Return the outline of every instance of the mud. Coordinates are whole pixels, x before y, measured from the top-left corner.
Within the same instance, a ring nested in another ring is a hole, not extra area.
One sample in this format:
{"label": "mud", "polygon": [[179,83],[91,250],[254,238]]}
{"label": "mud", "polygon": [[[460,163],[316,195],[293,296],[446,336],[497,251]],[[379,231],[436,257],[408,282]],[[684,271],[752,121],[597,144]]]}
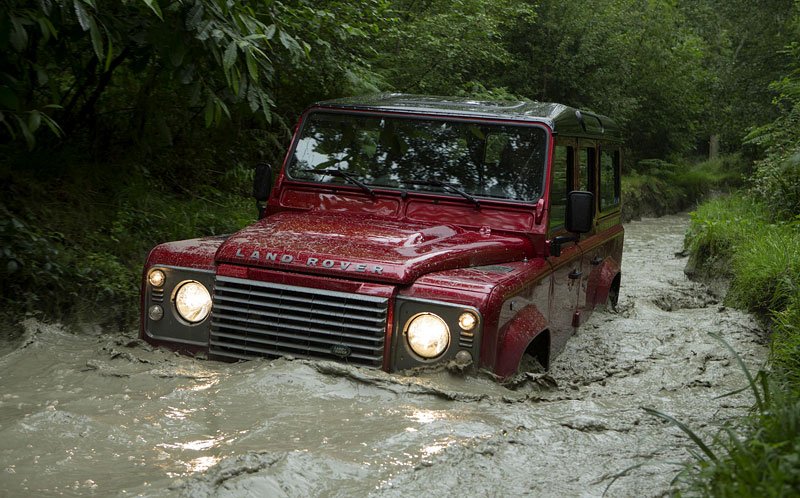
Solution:
{"label": "mud", "polygon": [[78,334],[32,320],[24,322],[26,333],[20,341],[0,347],[0,496],[84,495],[109,496],[451,496],[461,494],[472,496],[660,496],[669,493],[679,462],[688,459],[690,443],[680,431],[646,414],[641,407],[650,407],[675,416],[709,439],[720,426],[747,412],[752,402],[747,393],[719,398],[746,385],[743,374],[724,346],[707,334],[719,332],[752,367],[759,367],[767,355],[762,334],[751,317],[721,305],[718,296],[683,276],[684,259],[675,255],[681,248],[686,216],[672,216],[627,224],[621,297],[617,311],[599,312],[573,337],[550,371],[521,373],[508,386],[500,386],[487,375],[462,376],[445,371],[399,376],[332,363],[284,360],[226,364],[183,357],[147,346],[134,338],[134,332],[87,330]]}

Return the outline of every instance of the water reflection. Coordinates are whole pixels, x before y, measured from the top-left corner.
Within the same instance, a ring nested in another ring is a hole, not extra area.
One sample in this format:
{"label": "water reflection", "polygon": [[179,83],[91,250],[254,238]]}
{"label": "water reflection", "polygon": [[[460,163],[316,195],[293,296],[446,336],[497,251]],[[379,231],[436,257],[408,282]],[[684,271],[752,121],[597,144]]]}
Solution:
{"label": "water reflection", "polygon": [[[205,471],[220,462],[222,457],[218,455],[206,455],[197,457],[190,460],[177,460],[167,452],[158,449],[159,453],[158,460],[162,461],[171,469],[165,473],[170,477],[176,477],[193,473]],[[157,445],[158,448],[162,448],[170,450],[206,451],[218,447],[220,443],[224,441],[222,437],[206,439],[200,439],[186,442],[164,443]],[[182,472],[173,472],[174,465],[184,468]]]}
{"label": "water reflection", "polygon": [[200,451],[214,447],[217,443],[222,441],[221,437],[217,438],[191,441],[183,443],[164,443],[157,445],[160,447],[174,449],[178,449]]}
{"label": "water reflection", "polygon": [[221,460],[221,457],[213,456],[203,456],[205,457],[200,457],[188,462],[187,470],[190,472],[199,472],[204,471],[216,464]]}
{"label": "water reflection", "polygon": [[414,409],[413,412],[406,416],[411,419],[421,424],[429,424],[435,421],[439,420],[443,420],[448,418],[447,414],[441,411],[428,410],[422,409]]}
{"label": "water reflection", "polygon": [[182,409],[173,407],[169,407],[169,411],[166,412],[165,415],[167,418],[175,420],[186,420],[187,416],[195,412],[197,409]]}

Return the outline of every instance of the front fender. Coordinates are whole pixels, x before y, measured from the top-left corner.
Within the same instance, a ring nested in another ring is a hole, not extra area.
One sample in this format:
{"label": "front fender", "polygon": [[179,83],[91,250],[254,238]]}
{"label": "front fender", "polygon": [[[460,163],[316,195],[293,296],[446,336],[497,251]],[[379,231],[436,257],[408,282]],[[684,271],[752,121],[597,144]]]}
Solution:
{"label": "front fender", "polygon": [[528,305],[523,308],[501,329],[499,350],[495,367],[495,373],[502,378],[506,378],[514,374],[517,370],[520,362],[529,345],[542,333],[546,333],[547,321],[535,305]]}

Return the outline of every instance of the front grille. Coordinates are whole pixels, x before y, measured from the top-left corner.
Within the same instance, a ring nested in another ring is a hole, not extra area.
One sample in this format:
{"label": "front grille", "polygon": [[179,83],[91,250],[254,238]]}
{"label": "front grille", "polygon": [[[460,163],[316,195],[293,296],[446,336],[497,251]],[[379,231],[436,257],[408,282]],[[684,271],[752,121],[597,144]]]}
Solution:
{"label": "front grille", "polygon": [[212,355],[238,359],[286,356],[329,359],[377,367],[382,366],[388,303],[387,298],[293,286],[221,276],[216,276],[210,338],[210,351]]}

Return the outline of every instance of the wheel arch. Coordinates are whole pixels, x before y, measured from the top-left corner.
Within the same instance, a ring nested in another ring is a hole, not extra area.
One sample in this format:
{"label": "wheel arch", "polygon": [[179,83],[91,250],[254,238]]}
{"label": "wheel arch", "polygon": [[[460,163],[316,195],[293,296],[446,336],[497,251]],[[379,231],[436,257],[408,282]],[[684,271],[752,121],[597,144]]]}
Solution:
{"label": "wheel arch", "polygon": [[502,378],[506,378],[514,374],[518,369],[524,354],[530,353],[546,367],[550,358],[550,334],[547,321],[535,305],[528,305],[521,309],[501,330],[497,358],[495,364],[495,374]]}

